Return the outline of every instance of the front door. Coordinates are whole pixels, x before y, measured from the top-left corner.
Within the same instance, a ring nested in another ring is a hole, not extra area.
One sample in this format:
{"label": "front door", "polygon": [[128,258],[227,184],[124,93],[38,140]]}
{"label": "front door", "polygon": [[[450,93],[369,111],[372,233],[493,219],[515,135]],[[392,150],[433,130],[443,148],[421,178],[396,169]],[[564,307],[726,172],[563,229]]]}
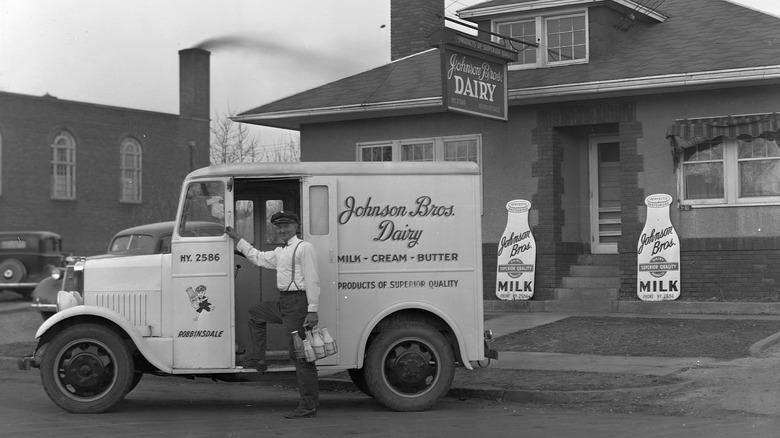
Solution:
{"label": "front door", "polygon": [[618,242],[621,236],[621,203],[620,180],[620,148],[618,136],[593,136],[590,141],[589,161],[590,177],[591,249],[593,254],[616,254],[618,250]]}

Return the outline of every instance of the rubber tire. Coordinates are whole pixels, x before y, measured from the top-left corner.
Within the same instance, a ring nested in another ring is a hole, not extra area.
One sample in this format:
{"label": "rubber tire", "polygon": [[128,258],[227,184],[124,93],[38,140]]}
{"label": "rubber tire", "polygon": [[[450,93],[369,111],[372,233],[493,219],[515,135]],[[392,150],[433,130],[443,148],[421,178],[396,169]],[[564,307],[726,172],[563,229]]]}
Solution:
{"label": "rubber tire", "polygon": [[[16,259],[8,259],[0,262],[0,286],[4,283],[18,283],[23,281],[27,276],[26,268],[23,263]],[[6,278],[6,271],[10,271],[10,277]]]}
{"label": "rubber tire", "polygon": [[127,390],[128,393],[135,389],[142,379],[142,378],[144,374],[143,372],[135,372],[133,378],[131,385],[128,391]]}
{"label": "rubber tire", "polygon": [[[446,339],[440,332],[428,325],[417,323],[406,323],[390,327],[378,335],[369,347],[364,367],[367,386],[375,399],[387,407],[396,411],[423,411],[433,406],[447,394],[452,384],[455,372],[455,363],[454,354],[450,345]],[[408,365],[405,370],[390,367],[392,359],[400,359]],[[415,374],[418,379],[415,385],[411,385],[407,382],[391,382]],[[404,383],[408,386],[425,386],[419,390],[415,387],[402,388],[398,383]],[[429,365],[427,370],[419,368],[426,360]]]}
{"label": "rubber tire", "polygon": [[350,378],[354,385],[364,394],[372,398],[374,397],[369,388],[368,387],[365,376],[364,368],[359,369],[348,369],[347,371]]}
{"label": "rubber tire", "polygon": [[[66,328],[55,336],[46,347],[40,369],[41,379],[46,393],[53,402],[64,410],[74,413],[99,413],[108,411],[118,404],[129,391],[133,383],[135,375],[132,354],[126,343],[118,334],[106,327],[95,324],[85,324]],[[73,375],[77,370],[81,372],[93,370],[93,372],[82,376],[82,384],[85,379],[92,380],[91,387],[99,386],[96,391],[90,391],[86,384],[84,388],[74,387],[72,383],[79,383],[65,378],[69,375]],[[60,368],[68,365],[73,366],[69,374]],[[100,372],[94,372],[99,361],[103,366]],[[69,363],[75,359],[79,360],[74,363]]]}

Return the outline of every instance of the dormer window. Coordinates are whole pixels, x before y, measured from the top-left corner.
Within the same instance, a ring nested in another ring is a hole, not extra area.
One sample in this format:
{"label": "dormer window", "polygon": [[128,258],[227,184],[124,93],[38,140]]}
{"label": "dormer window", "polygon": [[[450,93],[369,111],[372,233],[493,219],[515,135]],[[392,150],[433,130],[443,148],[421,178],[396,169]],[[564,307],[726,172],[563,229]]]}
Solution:
{"label": "dormer window", "polygon": [[[538,44],[538,47],[526,46],[516,42],[511,42],[511,46],[520,51],[518,62],[509,64],[509,69],[533,68],[563,65],[588,62],[589,57],[587,20],[587,10],[583,10],[545,15],[518,17],[493,22],[494,32],[514,39]],[[504,44],[504,39],[497,37],[497,42]]]}

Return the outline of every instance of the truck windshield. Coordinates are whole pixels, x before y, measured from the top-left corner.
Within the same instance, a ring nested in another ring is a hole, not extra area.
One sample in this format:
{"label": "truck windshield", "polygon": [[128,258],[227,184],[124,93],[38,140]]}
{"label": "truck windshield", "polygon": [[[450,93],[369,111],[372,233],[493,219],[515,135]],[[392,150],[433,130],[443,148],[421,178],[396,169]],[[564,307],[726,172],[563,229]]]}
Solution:
{"label": "truck windshield", "polygon": [[225,187],[223,182],[215,181],[199,182],[191,183],[188,187],[178,231],[180,236],[186,237],[209,236],[218,236],[224,234],[225,205],[224,200]]}

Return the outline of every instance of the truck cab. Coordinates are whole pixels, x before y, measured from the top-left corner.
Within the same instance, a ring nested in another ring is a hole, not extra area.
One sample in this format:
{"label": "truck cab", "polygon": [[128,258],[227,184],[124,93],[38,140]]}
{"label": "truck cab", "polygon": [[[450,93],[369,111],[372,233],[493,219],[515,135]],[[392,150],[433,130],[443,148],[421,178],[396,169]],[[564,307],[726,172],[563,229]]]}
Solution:
{"label": "truck cab", "polygon": [[[236,366],[236,355],[249,345],[247,309],[254,303],[278,299],[274,271],[259,269],[237,252],[224,227],[232,226],[256,248],[268,251],[281,244],[268,220],[279,210],[297,211],[301,219],[300,237],[314,245],[318,256],[321,292],[319,310],[320,327],[326,327],[338,344],[338,353],[316,361],[320,371],[347,371],[358,388],[389,408],[403,411],[428,409],[449,391],[456,365],[471,369],[473,363],[495,355],[486,349],[483,332],[479,169],[472,163],[265,163],[210,166],[190,173],[183,184],[170,253],[83,260],[70,267],[58,297],[58,312],[43,323],[36,335],[40,342],[34,354],[20,362],[20,367],[39,367],[46,392],[57,405],[70,412],[101,412],[113,408],[147,373],[170,376],[204,376],[226,381],[249,380],[257,371]],[[287,336],[281,326],[269,325],[269,357],[286,356]],[[268,372],[285,372],[291,367],[271,366]]]}

